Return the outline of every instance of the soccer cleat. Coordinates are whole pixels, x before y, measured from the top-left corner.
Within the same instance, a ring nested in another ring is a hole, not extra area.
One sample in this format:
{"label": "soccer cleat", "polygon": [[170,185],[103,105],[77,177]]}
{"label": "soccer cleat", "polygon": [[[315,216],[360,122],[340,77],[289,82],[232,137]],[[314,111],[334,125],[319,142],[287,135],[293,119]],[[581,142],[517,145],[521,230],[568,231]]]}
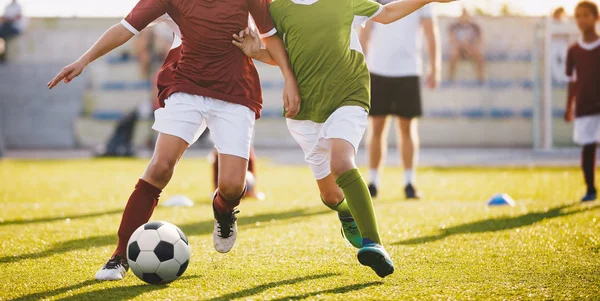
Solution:
{"label": "soccer cleat", "polygon": [[358,252],[357,255],[359,261],[362,265],[371,267],[376,273],[379,277],[383,278],[393,273],[394,271],[394,266],[389,255],[382,246],[366,238],[363,238],[362,247]]}
{"label": "soccer cleat", "polygon": [[371,183],[371,184],[368,185],[368,189],[371,196],[372,197],[374,198],[377,197],[378,191],[377,186]]}
{"label": "soccer cleat", "polygon": [[421,197],[420,193],[418,191],[412,184],[409,184],[405,186],[405,193],[406,199],[420,199]]}
{"label": "soccer cleat", "polygon": [[213,243],[216,250],[221,253],[226,253],[230,251],[233,247],[236,241],[237,235],[237,219],[236,214],[240,212],[235,209],[224,214],[219,214],[214,207],[213,203],[213,211],[215,220],[214,224],[213,237]]}
{"label": "soccer cleat", "polygon": [[594,190],[588,190],[586,194],[581,200],[581,202],[588,202],[595,201],[597,198],[597,192],[594,188]]}
{"label": "soccer cleat", "polygon": [[128,260],[123,256],[119,255],[114,255],[96,274],[94,279],[102,281],[111,280],[122,280],[125,276],[129,268]]}
{"label": "soccer cleat", "polygon": [[357,227],[355,220],[351,217],[341,217],[338,213],[338,217],[341,222],[342,226],[341,233],[344,238],[353,246],[357,248],[362,248],[362,237]]}

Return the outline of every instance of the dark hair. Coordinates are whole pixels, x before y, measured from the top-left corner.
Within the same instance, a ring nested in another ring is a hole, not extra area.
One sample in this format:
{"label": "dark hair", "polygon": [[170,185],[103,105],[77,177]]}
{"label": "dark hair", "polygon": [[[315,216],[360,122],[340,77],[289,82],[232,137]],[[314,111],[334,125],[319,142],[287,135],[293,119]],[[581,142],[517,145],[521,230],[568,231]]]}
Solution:
{"label": "dark hair", "polygon": [[591,1],[585,0],[578,3],[577,8],[585,8],[589,9],[596,18],[600,17],[599,16],[599,9],[596,3],[595,3]]}

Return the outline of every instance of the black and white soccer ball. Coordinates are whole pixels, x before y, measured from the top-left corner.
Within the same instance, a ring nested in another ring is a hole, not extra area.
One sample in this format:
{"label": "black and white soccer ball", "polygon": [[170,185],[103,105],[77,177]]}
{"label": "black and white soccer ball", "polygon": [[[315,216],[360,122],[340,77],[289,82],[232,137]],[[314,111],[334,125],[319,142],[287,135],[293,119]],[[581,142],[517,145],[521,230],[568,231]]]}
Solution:
{"label": "black and white soccer ball", "polygon": [[152,284],[162,284],[172,282],[181,276],[188,267],[190,256],[190,249],[188,240],[183,232],[176,226],[170,223],[162,221],[148,223],[139,227],[132,235],[128,242],[127,253],[127,257],[130,268],[137,277],[146,282]]}

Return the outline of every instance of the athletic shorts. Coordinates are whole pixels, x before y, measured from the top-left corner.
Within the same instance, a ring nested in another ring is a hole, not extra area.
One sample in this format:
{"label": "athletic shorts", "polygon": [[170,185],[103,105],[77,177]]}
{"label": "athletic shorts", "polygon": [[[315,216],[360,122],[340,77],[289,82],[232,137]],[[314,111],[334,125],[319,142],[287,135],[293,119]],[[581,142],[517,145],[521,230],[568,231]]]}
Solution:
{"label": "athletic shorts", "polygon": [[574,142],[580,145],[583,145],[600,143],[600,115],[593,115],[589,116],[580,117],[576,118],[574,124]]}
{"label": "athletic shorts", "polygon": [[342,139],[347,141],[354,146],[355,152],[357,151],[367,126],[368,120],[368,113],[364,108],[357,106],[346,106],[338,109],[323,123],[318,123],[308,120],[299,120],[287,119],[287,126],[292,136],[303,150],[305,156],[305,160],[310,166],[316,180],[321,180],[331,174],[330,166],[331,150],[331,139]]}
{"label": "athletic shorts", "polygon": [[174,93],[165,100],[165,107],[155,111],[155,121],[152,128],[158,132],[178,137],[184,140],[190,145],[196,142],[203,132],[208,128],[216,148],[220,154],[226,154],[248,159],[255,120],[255,113],[245,106],[207,97],[182,93]]}
{"label": "athletic shorts", "polygon": [[422,116],[421,89],[419,76],[401,77],[387,77],[371,74],[371,108],[369,114],[372,116],[382,116],[393,115],[404,118],[414,118]]}

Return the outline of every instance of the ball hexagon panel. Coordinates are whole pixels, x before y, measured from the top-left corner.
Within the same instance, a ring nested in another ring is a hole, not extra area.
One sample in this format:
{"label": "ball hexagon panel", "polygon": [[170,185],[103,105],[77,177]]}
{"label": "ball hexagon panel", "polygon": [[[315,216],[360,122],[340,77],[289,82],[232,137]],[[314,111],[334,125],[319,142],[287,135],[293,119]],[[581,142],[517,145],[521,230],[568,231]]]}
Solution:
{"label": "ball hexagon panel", "polygon": [[189,260],[190,256],[190,249],[188,245],[182,240],[179,240],[174,246],[174,259],[176,260],[181,264]]}
{"label": "ball hexagon panel", "polygon": [[162,227],[160,227],[157,231],[161,240],[172,244],[176,243],[180,238],[180,236],[177,230],[177,227],[169,223],[165,223]]}
{"label": "ball hexagon panel", "polygon": [[186,263],[181,264],[178,272],[176,276],[179,277],[184,273],[188,266],[189,262],[189,261],[184,262]]}
{"label": "ball hexagon panel", "polygon": [[133,261],[136,261],[141,251],[138,245],[138,241],[134,241],[130,243],[127,250],[127,258]]}
{"label": "ball hexagon panel", "polygon": [[155,273],[158,268],[160,264],[159,260],[156,256],[153,251],[141,251],[136,261],[136,263],[140,269],[143,273]]}
{"label": "ball hexagon panel", "polygon": [[131,236],[128,242],[128,244],[134,241],[138,240],[139,237],[144,230],[144,226],[141,226],[137,228]]}
{"label": "ball hexagon panel", "polygon": [[163,280],[155,273],[144,273],[142,277],[142,280],[148,283],[153,284],[158,284],[163,282]]}
{"label": "ball hexagon panel", "polygon": [[129,260],[129,264],[130,268],[134,274],[140,278],[143,276],[143,272],[137,264],[136,262],[130,261]]}
{"label": "ball hexagon panel", "polygon": [[154,252],[156,256],[159,260],[160,262],[164,262],[168,260],[170,260],[174,258],[174,246],[172,243],[164,242],[166,241],[162,241],[155,247]]}
{"label": "ball hexagon panel", "polygon": [[177,227],[176,229],[178,232],[181,239],[182,240],[188,245],[189,245],[189,242],[185,234]]}
{"label": "ball hexagon panel", "polygon": [[161,221],[158,221],[154,222],[150,222],[145,224],[144,227],[145,230],[156,230],[160,228],[160,227],[165,223]]}
{"label": "ball hexagon panel", "polygon": [[137,240],[138,244],[138,245],[141,251],[153,251],[157,245],[158,245],[161,240],[156,230],[144,230],[141,234]]}
{"label": "ball hexagon panel", "polygon": [[181,265],[180,265],[176,260],[172,259],[161,263],[156,273],[165,282],[170,282],[178,278],[178,273]]}

